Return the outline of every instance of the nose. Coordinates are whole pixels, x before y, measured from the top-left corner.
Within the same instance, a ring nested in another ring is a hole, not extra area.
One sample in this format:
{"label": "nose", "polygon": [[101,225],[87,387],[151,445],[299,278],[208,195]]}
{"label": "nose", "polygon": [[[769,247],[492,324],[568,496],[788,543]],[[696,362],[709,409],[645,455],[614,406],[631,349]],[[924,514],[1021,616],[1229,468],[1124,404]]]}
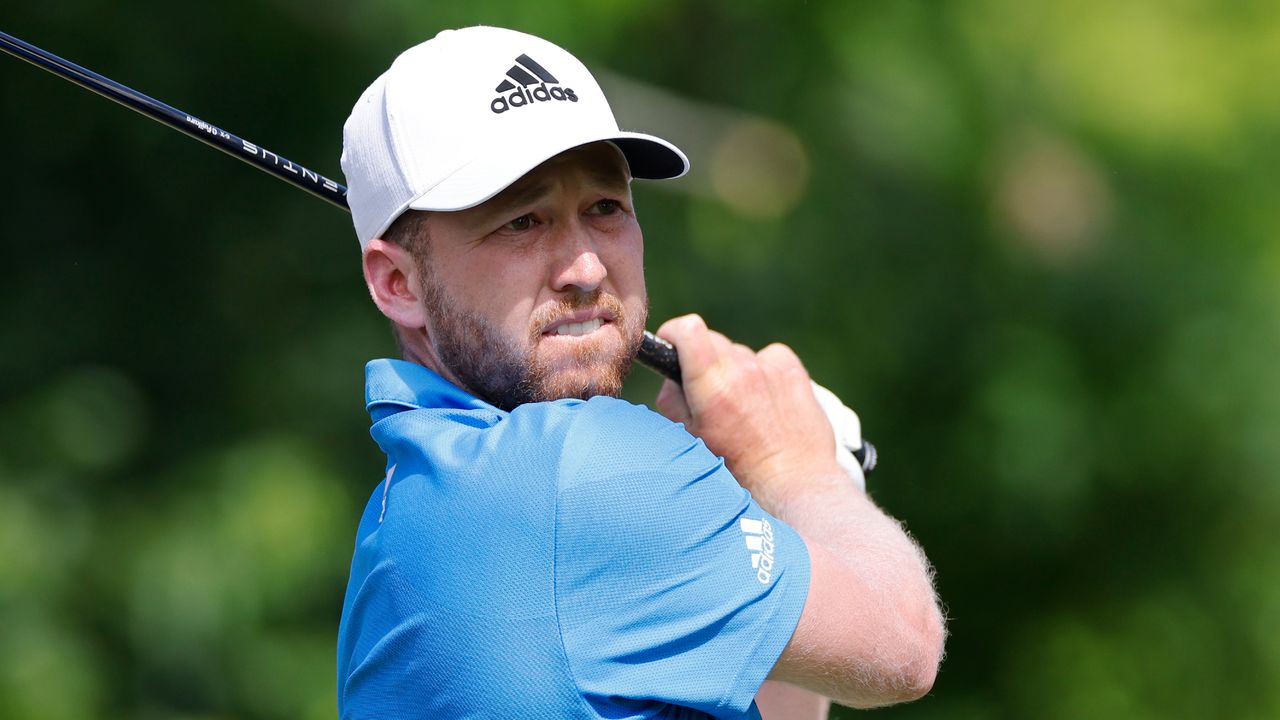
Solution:
{"label": "nose", "polygon": [[601,284],[607,275],[607,271],[597,252],[597,244],[590,231],[580,223],[574,223],[565,228],[554,244],[556,255],[552,273],[551,284],[552,289],[558,292],[575,290],[579,292],[588,293],[595,291]]}

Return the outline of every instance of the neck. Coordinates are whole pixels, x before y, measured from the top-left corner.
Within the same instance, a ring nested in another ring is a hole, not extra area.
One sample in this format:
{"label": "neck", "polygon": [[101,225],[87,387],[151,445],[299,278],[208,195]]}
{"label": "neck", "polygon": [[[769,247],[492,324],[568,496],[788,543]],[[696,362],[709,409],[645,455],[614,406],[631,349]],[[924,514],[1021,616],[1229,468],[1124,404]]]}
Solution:
{"label": "neck", "polygon": [[402,357],[406,361],[417,363],[431,370],[454,385],[474,395],[474,391],[461,382],[447,367],[441,360],[424,328],[420,328],[412,330],[398,326],[397,331]]}

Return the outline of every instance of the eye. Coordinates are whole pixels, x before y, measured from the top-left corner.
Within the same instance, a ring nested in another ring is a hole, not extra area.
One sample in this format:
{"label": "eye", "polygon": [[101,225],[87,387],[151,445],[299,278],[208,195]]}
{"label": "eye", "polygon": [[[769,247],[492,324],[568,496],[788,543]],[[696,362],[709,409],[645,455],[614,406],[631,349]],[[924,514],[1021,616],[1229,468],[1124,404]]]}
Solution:
{"label": "eye", "polygon": [[532,214],[525,214],[506,223],[501,229],[505,231],[522,232],[530,229],[534,224],[534,220]]}
{"label": "eye", "polygon": [[603,199],[596,202],[591,209],[591,214],[602,215],[611,215],[621,210],[621,202],[611,199]]}

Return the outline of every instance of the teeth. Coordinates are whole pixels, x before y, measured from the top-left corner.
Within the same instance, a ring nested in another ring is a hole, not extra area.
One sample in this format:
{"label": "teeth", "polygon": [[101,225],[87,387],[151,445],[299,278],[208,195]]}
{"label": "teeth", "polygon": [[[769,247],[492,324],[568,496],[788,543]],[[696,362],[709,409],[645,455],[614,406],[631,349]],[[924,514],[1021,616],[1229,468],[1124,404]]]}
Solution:
{"label": "teeth", "polygon": [[558,326],[555,334],[562,335],[580,336],[588,334],[600,328],[603,324],[603,319],[597,318],[592,320],[580,323],[568,323]]}

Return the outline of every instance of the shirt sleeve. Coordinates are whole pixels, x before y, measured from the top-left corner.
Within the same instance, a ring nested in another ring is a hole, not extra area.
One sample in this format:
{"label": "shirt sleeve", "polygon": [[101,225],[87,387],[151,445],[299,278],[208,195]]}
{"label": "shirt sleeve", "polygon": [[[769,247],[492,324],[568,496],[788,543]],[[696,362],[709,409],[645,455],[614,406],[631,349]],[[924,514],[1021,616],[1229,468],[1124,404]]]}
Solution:
{"label": "shirt sleeve", "polygon": [[600,397],[582,405],[565,448],[556,519],[556,595],[561,633],[571,671],[585,700],[598,708],[664,703],[694,709],[720,719],[754,716],[753,698],[789,640],[800,617],[809,587],[809,558],[801,538],[790,527],[763,511],[712,452],[684,429],[647,409]]}

